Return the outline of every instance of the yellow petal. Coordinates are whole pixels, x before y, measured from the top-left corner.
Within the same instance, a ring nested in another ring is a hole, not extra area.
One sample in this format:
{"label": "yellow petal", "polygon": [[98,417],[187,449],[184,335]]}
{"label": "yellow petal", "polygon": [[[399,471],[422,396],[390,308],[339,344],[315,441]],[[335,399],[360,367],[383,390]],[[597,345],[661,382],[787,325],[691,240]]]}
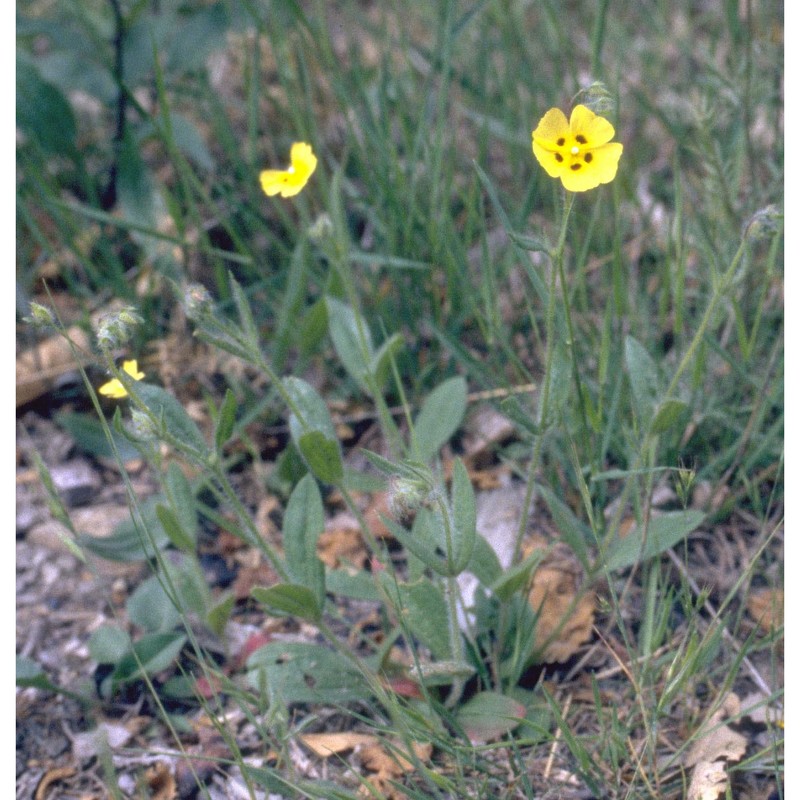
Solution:
{"label": "yellow petal", "polygon": [[[564,162],[564,158],[558,151],[548,149],[535,139],[533,142],[533,152],[538,162],[544,169],[550,177],[556,178],[561,177],[565,169]],[[557,161],[560,156],[561,162]]]}
{"label": "yellow petal", "polygon": [[99,393],[105,396],[116,399],[120,399],[127,396],[127,392],[121,382],[115,378],[104,384],[98,389]]}
{"label": "yellow petal", "polygon": [[589,190],[612,181],[616,175],[619,160],[623,151],[623,145],[619,143],[611,143],[591,149],[592,161],[588,164],[582,164],[579,169],[575,170],[567,168],[559,175],[565,188],[569,191],[580,192]]}
{"label": "yellow petal", "polygon": [[598,115],[583,105],[578,105],[572,111],[569,125],[572,136],[583,135],[586,140],[585,145],[591,148],[606,144],[613,138],[615,132],[613,126],[604,118]]}
{"label": "yellow petal", "polygon": [[542,146],[547,147],[549,146],[553,148],[558,147],[557,140],[570,132],[570,126],[564,113],[559,108],[552,108],[542,117],[532,135],[533,140]]}
{"label": "yellow petal", "polygon": [[291,163],[296,175],[302,178],[303,182],[307,181],[316,168],[317,164],[317,159],[312,150],[311,146],[304,142],[298,142],[293,144],[290,153]]}
{"label": "yellow petal", "polygon": [[123,361],[123,370],[134,379],[140,381],[146,375],[138,370],[138,364],[136,359]]}
{"label": "yellow petal", "polygon": [[291,165],[287,170],[265,170],[260,173],[259,178],[263,191],[269,196],[279,194],[283,197],[290,197],[299,193],[315,170],[317,165],[317,160],[309,144],[302,142],[293,143],[290,153]]}

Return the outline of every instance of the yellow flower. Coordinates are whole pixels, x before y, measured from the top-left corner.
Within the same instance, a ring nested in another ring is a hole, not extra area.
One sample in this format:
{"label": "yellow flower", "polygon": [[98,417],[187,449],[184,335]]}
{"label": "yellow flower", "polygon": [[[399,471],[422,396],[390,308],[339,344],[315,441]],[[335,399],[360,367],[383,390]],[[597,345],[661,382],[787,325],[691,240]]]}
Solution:
{"label": "yellow flower", "polygon": [[[125,397],[129,394],[119,379],[115,378],[100,387],[98,391],[101,394],[116,399],[120,399]],[[136,359],[123,362],[123,370],[135,380],[138,381],[144,377],[144,373],[139,371]]]}
{"label": "yellow flower", "polygon": [[575,192],[583,192],[614,180],[623,147],[621,143],[611,142],[615,132],[613,126],[604,118],[582,105],[577,105],[573,110],[569,121],[561,110],[553,108],[545,114],[532,134],[533,153],[539,163],[552,178],[560,178],[565,189]]}
{"label": "yellow flower", "polygon": [[317,159],[308,143],[298,142],[292,145],[290,154],[291,164],[286,170],[265,170],[260,173],[260,182],[263,190],[269,197],[279,193],[283,197],[290,197],[299,193],[315,170],[317,165]]}

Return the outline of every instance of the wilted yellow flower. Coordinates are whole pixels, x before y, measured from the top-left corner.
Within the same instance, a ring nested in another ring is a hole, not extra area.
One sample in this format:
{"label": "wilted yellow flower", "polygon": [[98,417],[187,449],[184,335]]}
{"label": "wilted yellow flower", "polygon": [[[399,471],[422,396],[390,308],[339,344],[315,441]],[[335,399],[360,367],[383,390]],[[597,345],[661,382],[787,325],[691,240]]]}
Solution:
{"label": "wilted yellow flower", "polygon": [[315,170],[317,165],[317,159],[308,143],[298,142],[292,145],[290,153],[291,165],[285,170],[265,170],[260,173],[260,181],[263,191],[269,196],[279,194],[283,197],[290,197],[299,193]]}
{"label": "wilted yellow flower", "polygon": [[[122,399],[129,394],[119,379],[115,378],[100,387],[98,391],[102,395],[116,399]],[[144,377],[144,373],[139,371],[137,361],[138,360],[128,360],[123,362],[123,370],[135,380],[138,381]]]}
{"label": "wilted yellow flower", "polygon": [[561,110],[553,108],[545,114],[532,134],[534,156],[550,177],[560,178],[564,187],[571,192],[582,192],[613,181],[624,146],[620,143],[611,142],[615,132],[612,124],[583,105],[577,105],[573,110],[569,121]]}

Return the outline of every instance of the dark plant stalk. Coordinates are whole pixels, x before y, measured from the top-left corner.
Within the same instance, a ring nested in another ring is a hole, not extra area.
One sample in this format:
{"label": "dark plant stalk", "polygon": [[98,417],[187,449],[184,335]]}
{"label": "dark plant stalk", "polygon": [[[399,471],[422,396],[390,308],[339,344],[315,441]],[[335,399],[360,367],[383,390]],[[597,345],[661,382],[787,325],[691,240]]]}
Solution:
{"label": "dark plant stalk", "polygon": [[124,56],[125,24],[119,0],[109,0],[114,15],[115,25],[115,32],[113,41],[114,53],[114,77],[118,90],[116,104],[116,119],[114,136],[112,140],[113,156],[108,183],[101,197],[101,204],[104,211],[113,208],[117,200],[117,184],[121,151],[125,133],[127,102],[127,93],[124,86]]}

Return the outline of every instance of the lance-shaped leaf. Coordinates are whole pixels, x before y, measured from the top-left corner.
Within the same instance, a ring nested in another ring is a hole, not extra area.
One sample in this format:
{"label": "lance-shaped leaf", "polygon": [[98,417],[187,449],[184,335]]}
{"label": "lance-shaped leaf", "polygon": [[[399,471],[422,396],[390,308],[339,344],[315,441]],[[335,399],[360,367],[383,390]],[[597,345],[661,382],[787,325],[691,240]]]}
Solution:
{"label": "lance-shaped leaf", "polygon": [[457,458],[453,464],[451,497],[453,528],[453,553],[451,567],[453,575],[457,575],[466,568],[471,558],[475,546],[477,514],[475,496],[468,473],[461,459]]}
{"label": "lance-shaped leaf", "polygon": [[375,354],[370,332],[366,322],[356,311],[335,298],[326,296],[326,303],[328,314],[329,331],[338,356],[346,370],[364,392],[371,393],[370,379],[372,375],[372,362]]}
{"label": "lance-shaped leaf", "polygon": [[209,449],[201,432],[179,401],[171,394],[162,388],[157,386],[140,382],[132,382],[128,388],[129,393],[137,398],[147,407],[163,430],[177,443],[194,452],[197,456],[205,458],[209,455]]}
{"label": "lance-shaped leaf", "polygon": [[640,525],[623,538],[614,539],[607,552],[606,559],[606,568],[610,571],[624,568],[632,565],[638,561],[646,561],[660,554],[676,544],[700,525],[704,518],[704,513],[693,510],[666,513],[650,519],[645,532]]}
{"label": "lance-shaped leaf", "polygon": [[413,441],[413,451],[421,461],[428,462],[435,458],[441,448],[457,430],[463,419],[467,405],[467,386],[463,377],[454,377],[437,386],[426,398],[418,415],[414,422]]}
{"label": "lance-shaped leaf", "polygon": [[324,605],[325,591],[325,573],[324,566],[317,554],[317,542],[324,528],[324,511],[321,496],[314,477],[307,473],[296,486],[290,497],[283,520],[283,541],[287,568],[292,581],[304,586],[313,592],[320,607]]}
{"label": "lance-shaped leaf", "polygon": [[450,645],[447,629],[447,609],[444,597],[439,588],[430,580],[423,578],[413,583],[398,582],[385,572],[380,572],[381,587],[401,618],[404,624],[418,640],[428,648],[436,659],[444,659],[450,655]]}
{"label": "lance-shaped leaf", "polygon": [[266,588],[256,587],[251,592],[252,596],[265,607],[268,614],[275,616],[293,616],[313,622],[320,621],[322,614],[322,610],[313,591],[302,585],[285,583]]}
{"label": "lance-shaped leaf", "polygon": [[330,415],[325,403],[315,390],[306,382],[298,378],[290,377],[283,380],[283,384],[292,401],[294,408],[289,421],[290,432],[294,443],[312,473],[323,482],[335,484],[339,483],[344,475],[340,447]]}

